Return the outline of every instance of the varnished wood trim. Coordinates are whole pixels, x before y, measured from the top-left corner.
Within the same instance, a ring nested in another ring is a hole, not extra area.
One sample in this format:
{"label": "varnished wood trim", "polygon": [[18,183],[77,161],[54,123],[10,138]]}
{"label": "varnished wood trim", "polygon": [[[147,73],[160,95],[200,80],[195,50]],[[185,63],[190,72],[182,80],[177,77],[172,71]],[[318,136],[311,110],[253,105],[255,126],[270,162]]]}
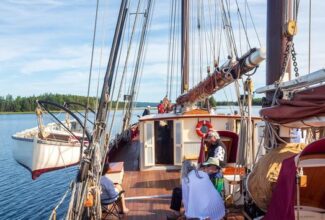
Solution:
{"label": "varnished wood trim", "polygon": [[[140,122],[147,121],[154,121],[167,120],[171,120],[189,118],[199,118],[197,119],[204,118],[217,118],[234,119],[241,119],[241,116],[233,115],[218,115],[202,114],[199,114],[195,115],[177,115],[173,116],[159,117],[149,118],[139,119]],[[252,120],[261,120],[261,117],[251,117]],[[164,115],[162,114],[161,114],[162,116]]]}

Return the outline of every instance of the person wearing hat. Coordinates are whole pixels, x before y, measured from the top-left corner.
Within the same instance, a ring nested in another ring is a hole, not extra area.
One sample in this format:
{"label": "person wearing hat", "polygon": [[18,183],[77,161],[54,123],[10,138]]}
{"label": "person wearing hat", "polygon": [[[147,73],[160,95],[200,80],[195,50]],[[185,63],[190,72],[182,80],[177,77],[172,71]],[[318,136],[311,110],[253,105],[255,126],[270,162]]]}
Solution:
{"label": "person wearing hat", "polygon": [[201,169],[208,174],[211,181],[222,197],[223,194],[223,176],[220,165],[220,161],[217,158],[213,157],[209,157],[208,160],[201,165]]}
{"label": "person wearing hat", "polygon": [[208,158],[212,157],[219,161],[219,166],[224,168],[227,162],[226,148],[225,144],[221,141],[220,137],[217,131],[213,130],[210,130],[207,134],[205,140],[208,146],[208,150],[207,154]]}
{"label": "person wearing hat", "polygon": [[204,171],[208,173],[208,174],[218,172],[219,169],[220,171],[220,162],[217,158],[211,157],[209,157],[207,161],[203,163],[202,162],[202,167],[207,168],[209,168],[204,170]]}
{"label": "person wearing hat", "polygon": [[180,213],[181,203],[183,202],[186,219],[209,219],[213,220],[222,219],[225,214],[225,210],[224,203],[222,198],[213,185],[210,180],[208,174],[201,170],[198,170],[194,164],[189,160],[184,160],[182,164],[181,173],[181,188],[175,188],[173,192],[170,209],[174,210],[173,214],[167,215],[167,219],[180,219]]}

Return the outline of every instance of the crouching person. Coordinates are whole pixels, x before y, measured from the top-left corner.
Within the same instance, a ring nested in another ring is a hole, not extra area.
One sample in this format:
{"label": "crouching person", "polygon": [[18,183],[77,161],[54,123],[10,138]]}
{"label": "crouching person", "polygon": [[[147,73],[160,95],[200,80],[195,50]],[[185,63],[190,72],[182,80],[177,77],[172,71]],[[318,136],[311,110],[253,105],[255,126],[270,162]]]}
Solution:
{"label": "crouching person", "polygon": [[[195,165],[192,164],[188,159],[183,162],[181,173],[181,196],[185,211],[185,215],[187,219],[196,218],[202,219],[219,220],[223,218],[225,214],[225,210],[224,203],[220,195],[212,183],[207,173],[196,169]],[[172,198],[171,209],[179,212],[180,208],[179,195],[180,189],[175,188],[173,192]]]}
{"label": "crouching person", "polygon": [[182,200],[184,205],[185,213],[186,218],[196,218],[205,219],[218,220],[223,218],[225,214],[225,210],[224,203],[220,195],[213,185],[207,173],[197,170],[195,166],[188,160],[185,160],[183,163],[181,176],[182,180]]}

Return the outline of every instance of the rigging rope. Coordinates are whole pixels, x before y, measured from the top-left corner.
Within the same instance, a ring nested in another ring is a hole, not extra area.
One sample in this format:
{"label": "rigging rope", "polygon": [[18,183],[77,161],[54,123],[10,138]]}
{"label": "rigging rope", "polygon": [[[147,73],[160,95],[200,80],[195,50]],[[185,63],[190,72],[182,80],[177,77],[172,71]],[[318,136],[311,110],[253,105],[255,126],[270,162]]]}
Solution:
{"label": "rigging rope", "polygon": [[[98,13],[99,4],[99,0],[97,0],[96,5],[96,9],[94,25],[93,36],[92,45],[91,58],[90,65],[88,82],[87,95],[87,100],[85,112],[84,122],[83,127],[84,127],[83,132],[81,143],[80,152],[80,164],[82,160],[81,160],[83,152],[84,143],[86,131],[86,127],[88,118],[88,112],[90,96],[90,90],[92,75],[93,64],[94,56],[95,44],[97,27]],[[92,141],[89,138],[88,136],[88,141]]]}
{"label": "rigging rope", "polygon": [[207,22],[209,23],[208,26],[210,26],[206,29],[210,28],[209,31],[209,35],[206,30],[207,39],[209,40],[210,52],[209,56],[211,57],[207,56],[207,66],[209,66],[209,60],[214,60],[214,53],[215,47],[214,38],[214,34],[212,18],[211,8],[211,0],[208,0],[208,5],[207,3],[208,9],[208,17],[209,17]]}
{"label": "rigging rope", "polygon": [[[218,42],[217,41],[218,46],[217,61],[218,67],[220,64],[220,58],[222,45],[221,44],[222,41],[223,27],[222,21],[220,21],[220,16],[218,16],[219,31]],[[218,1],[219,7],[220,9],[221,5],[220,7],[220,1]]]}
{"label": "rigging rope", "polygon": [[213,44],[214,47],[213,52],[213,62],[217,61],[216,60],[216,49],[217,51],[216,47],[218,46],[216,42],[217,34],[218,29],[216,28],[218,27],[217,22],[218,21],[217,16],[218,18],[216,11],[217,13],[217,4],[215,0],[214,2],[214,25],[212,29],[213,33],[214,31]]}
{"label": "rigging rope", "polygon": [[[228,4],[226,4],[227,8],[227,14],[225,11],[226,19],[227,17],[227,22],[229,33],[231,44],[231,48],[233,51],[232,58],[235,59],[239,56],[238,55],[235,39],[235,36],[233,32],[232,19],[231,20],[230,5],[230,0],[228,0],[228,1]],[[227,0],[224,0],[226,1],[227,1]]]}
{"label": "rigging rope", "polygon": [[309,24],[308,39],[308,72],[310,75],[311,59],[311,9],[312,5],[311,4],[311,0],[309,0]]}
{"label": "rigging rope", "polygon": [[[202,6],[200,5],[202,5],[202,1],[200,0],[198,1],[197,14],[197,21],[198,37],[198,42],[202,42],[201,33],[201,10],[200,10]],[[199,81],[201,81],[203,77],[202,75],[203,73],[202,67],[203,65],[203,61],[202,48],[199,44],[199,75],[200,73]]]}
{"label": "rigging rope", "polygon": [[[83,159],[76,179],[74,201],[69,208],[68,212],[67,219],[80,219],[86,215],[91,218],[97,219],[101,219],[101,211],[100,200],[96,199],[94,207],[85,209],[84,205],[84,201],[87,194],[92,191],[88,186],[99,188],[99,176],[101,172],[101,165],[100,167],[101,158],[96,157],[96,152],[101,151],[100,147],[106,147],[102,145],[100,146],[99,143],[105,127],[105,119],[107,115],[107,107],[105,102],[109,101],[109,93],[105,93],[106,89],[109,90],[107,87],[108,84],[104,84],[105,89],[103,90],[101,103],[100,104],[104,109],[105,111],[98,112],[97,118],[98,120],[95,127],[95,139],[90,141],[91,143],[87,150]],[[120,9],[120,17],[123,12],[122,8],[125,8],[125,1],[122,1]],[[109,77],[108,83],[111,83],[111,75],[106,74],[105,78]],[[96,15],[96,24],[97,22],[98,6],[98,2],[97,0]],[[120,19],[118,19],[118,23],[121,24]],[[119,28],[124,26],[116,26]],[[117,39],[115,35],[114,40]],[[111,64],[111,60],[109,63]]]}
{"label": "rigging rope", "polygon": [[[175,67],[176,73],[179,73],[179,70],[181,70],[181,62],[178,62],[177,61],[179,61],[180,53],[181,55],[181,50],[178,48],[181,48],[180,44],[181,44],[179,40],[176,40],[175,47],[174,49],[176,50],[175,55],[176,59],[176,64]],[[175,74],[176,81],[175,88],[175,99],[181,91],[176,89],[181,87],[181,78],[179,74]],[[180,33],[180,29],[179,27],[176,31],[176,36],[181,36]],[[181,18],[178,16],[179,18],[178,23],[180,23]],[[179,9],[180,7],[180,2],[179,4]]]}
{"label": "rigging rope", "polygon": [[172,32],[172,26],[173,16],[174,6],[173,2],[176,2],[172,0],[170,0],[170,6],[169,27],[169,38],[168,43],[167,66],[167,71],[166,88],[166,97],[167,95],[170,99],[169,94],[170,96],[169,89],[169,80],[170,76],[171,58],[171,50]]}
{"label": "rigging rope", "polygon": [[231,111],[232,113],[233,111],[233,109],[232,104],[231,104],[226,91],[226,88],[222,89],[224,93],[226,100],[228,104],[227,104]]}
{"label": "rigging rope", "polygon": [[67,196],[69,191],[72,189],[73,182],[71,182],[69,187],[61,198],[57,205],[55,207],[52,211],[50,216],[49,219],[54,220],[56,220],[57,210],[62,204]]}
{"label": "rigging rope", "polygon": [[246,1],[247,8],[249,13],[250,19],[252,23],[255,33],[259,43],[259,46],[262,47],[262,46],[259,35],[258,36],[257,30],[255,24],[255,22],[253,20],[250,8],[248,2]]}
{"label": "rigging rope", "polygon": [[[99,96],[99,89],[101,74],[102,59],[104,43],[104,40],[106,37],[104,30],[104,18],[109,16],[104,14],[109,10],[103,10],[101,17],[102,16],[101,34],[102,38],[100,51],[99,58],[97,79],[96,94],[95,108],[96,110],[97,111],[99,103],[98,104]],[[95,124],[96,117],[94,117],[94,122]],[[95,114],[96,116],[96,113]]]}
{"label": "rigging rope", "polygon": [[178,42],[176,37],[178,32],[177,33],[176,26],[177,28],[176,21],[177,15],[178,1],[173,1],[174,4],[173,5],[172,18],[172,22],[171,26],[172,30],[172,37],[171,42],[172,40],[171,49],[171,55],[170,60],[171,58],[169,69],[170,67],[169,83],[168,81],[169,89],[168,93],[169,95],[169,99],[173,98],[172,97],[172,87],[174,80],[174,71],[175,67],[174,63],[178,61],[174,58],[177,57],[177,53],[176,55],[177,49],[177,42]]}
{"label": "rigging rope", "polygon": [[206,57],[205,55],[206,60],[205,60],[206,62],[205,63],[207,68],[209,65],[209,54],[208,54],[209,52],[207,43],[208,41],[208,35],[206,29],[205,31],[206,27],[205,15],[204,10],[205,12],[205,5],[206,4],[202,3],[202,10],[203,10],[201,18],[202,18],[202,24],[204,32],[204,39],[203,39],[205,47],[205,51]]}
{"label": "rigging rope", "polygon": [[[115,76],[113,80],[113,84],[111,96],[112,98],[111,102],[109,103],[108,112],[108,116],[111,114],[112,107],[113,103],[113,98],[115,94],[115,90],[117,83],[116,83],[118,76],[119,66],[120,68],[121,57],[124,45],[125,33],[125,29],[124,27],[122,31],[122,35],[121,40],[122,38],[121,46],[121,50],[119,51],[117,64],[117,68],[115,68],[115,72],[114,76]],[[106,123],[107,125],[110,118],[111,117],[108,117],[107,118]],[[110,134],[111,134],[111,129],[112,131],[111,127],[109,131],[105,131]],[[128,9],[130,5],[130,1],[127,7]],[[111,119],[113,120],[115,117],[115,116]],[[117,99],[115,102],[116,103]]]}
{"label": "rigging rope", "polygon": [[131,37],[130,35],[129,44],[127,50],[124,66],[120,82],[120,86],[118,92],[115,104],[115,109],[113,113],[110,129],[108,134],[108,138],[110,139],[112,128],[112,127],[114,123],[116,111],[117,111],[119,103],[119,100],[121,96],[122,88],[126,71],[128,61],[130,53],[134,35],[139,13],[140,7],[140,2],[142,1],[138,1],[135,17],[132,28]]}
{"label": "rigging rope", "polygon": [[238,19],[238,31],[239,45],[239,49],[241,54],[243,54],[242,49],[241,33],[241,26],[240,21],[239,14],[237,11]]}
{"label": "rigging rope", "polygon": [[[195,53],[195,48],[196,44],[195,39],[195,17],[193,16],[191,16],[190,23],[189,28],[190,26],[190,31],[189,31],[191,39],[190,41],[191,49],[191,57],[190,55],[191,61],[191,66],[192,66],[189,70],[189,74],[191,77],[191,84],[189,88],[193,87],[195,84],[195,62],[196,58]],[[191,0],[190,6],[191,12],[190,14],[193,15],[195,14],[194,9],[194,2],[195,1]]]}
{"label": "rigging rope", "polygon": [[226,13],[223,0],[222,2],[221,0],[220,9],[222,17],[223,28],[225,29],[226,42],[226,46],[228,51],[228,55],[233,58],[234,58],[234,49],[233,51],[232,43],[230,35],[230,24],[228,24],[227,16]]}
{"label": "rigging rope", "polygon": [[[140,86],[143,74],[144,64],[145,63],[144,60],[146,56],[148,48],[148,44],[147,42],[144,46],[144,50],[142,59],[143,61],[144,62],[140,62],[140,71],[139,71],[140,73],[139,80],[136,91],[139,91],[137,92],[136,92],[136,96],[135,100],[138,100],[138,96],[140,92]],[[149,16],[149,23],[148,27],[151,27],[153,16]],[[155,2],[154,0],[152,8],[152,13],[151,11],[152,15],[155,10]]]}
{"label": "rigging rope", "polygon": [[146,44],[146,38],[148,30],[148,24],[150,24],[150,19],[153,12],[151,9],[152,2],[155,2],[151,0],[149,0],[147,4],[146,13],[145,11],[144,17],[144,21],[142,26],[142,30],[139,45],[134,72],[132,81],[129,93],[130,95],[130,99],[132,100],[128,100],[128,108],[126,113],[124,117],[124,124],[123,129],[125,130],[129,125],[131,117],[132,109],[135,102],[134,98],[136,91],[136,86],[138,78],[141,63],[144,60],[143,51]]}

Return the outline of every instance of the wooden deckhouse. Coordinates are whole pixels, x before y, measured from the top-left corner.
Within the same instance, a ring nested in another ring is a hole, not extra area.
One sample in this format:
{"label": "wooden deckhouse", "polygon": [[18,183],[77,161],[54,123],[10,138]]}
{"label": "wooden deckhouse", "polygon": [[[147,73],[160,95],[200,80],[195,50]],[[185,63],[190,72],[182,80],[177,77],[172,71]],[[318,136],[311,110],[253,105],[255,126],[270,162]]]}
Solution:
{"label": "wooden deckhouse", "polygon": [[[241,119],[239,115],[224,115],[212,114],[203,110],[192,110],[181,114],[170,113],[150,115],[142,117],[139,121],[140,139],[140,170],[163,169],[174,169],[179,167],[184,159],[190,159],[194,161],[197,161],[199,155],[202,137],[197,134],[197,126],[204,121],[212,125],[212,129],[217,130],[220,135],[222,140],[227,147],[228,162],[236,163],[240,125]],[[252,117],[252,124],[254,125],[252,129],[252,144],[257,145],[258,134],[257,133],[257,124],[261,119],[258,117]],[[209,127],[204,125],[199,128],[205,132]],[[253,149],[257,148],[253,145]]]}

